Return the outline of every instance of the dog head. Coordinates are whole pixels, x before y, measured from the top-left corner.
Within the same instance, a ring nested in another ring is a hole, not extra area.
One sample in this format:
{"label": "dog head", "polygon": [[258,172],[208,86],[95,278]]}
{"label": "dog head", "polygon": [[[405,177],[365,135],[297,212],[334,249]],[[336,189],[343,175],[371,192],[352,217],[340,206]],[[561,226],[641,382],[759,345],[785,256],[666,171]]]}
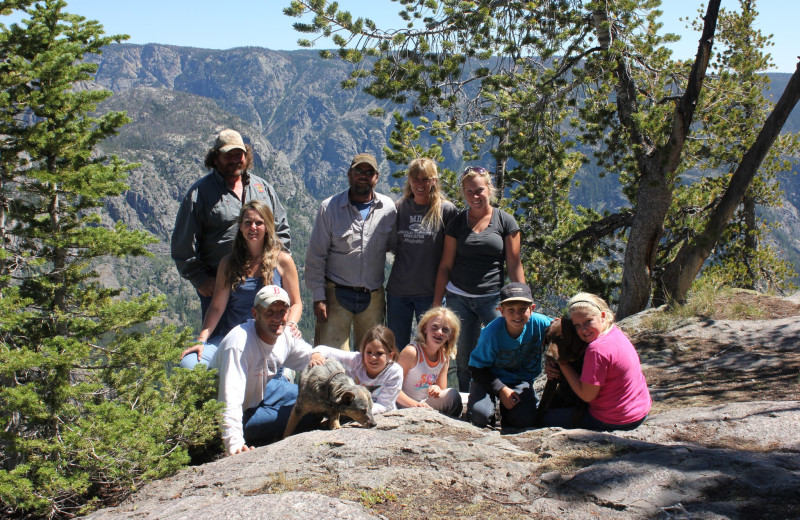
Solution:
{"label": "dog head", "polygon": [[587,343],[580,339],[570,319],[566,317],[559,320],[553,321],[546,331],[545,336],[545,351],[547,356],[559,362],[574,362],[582,358],[587,347]]}
{"label": "dog head", "polygon": [[363,426],[371,428],[377,425],[372,413],[373,402],[371,396],[370,391],[360,385],[354,385],[337,396],[335,406],[340,413],[358,422]]}

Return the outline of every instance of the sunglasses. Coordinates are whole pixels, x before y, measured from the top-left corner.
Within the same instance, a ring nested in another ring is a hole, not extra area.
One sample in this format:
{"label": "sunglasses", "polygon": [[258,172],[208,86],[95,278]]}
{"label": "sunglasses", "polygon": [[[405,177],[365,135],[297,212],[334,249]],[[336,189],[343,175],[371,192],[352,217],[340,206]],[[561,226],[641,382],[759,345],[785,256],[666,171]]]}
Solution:
{"label": "sunglasses", "polygon": [[377,174],[377,170],[370,168],[366,169],[354,168],[352,170],[354,174],[360,175],[368,177],[371,177]]}
{"label": "sunglasses", "polygon": [[483,176],[489,175],[489,174],[488,170],[482,167],[467,167],[464,171],[462,175],[462,177],[467,175],[471,173],[474,173],[478,175]]}

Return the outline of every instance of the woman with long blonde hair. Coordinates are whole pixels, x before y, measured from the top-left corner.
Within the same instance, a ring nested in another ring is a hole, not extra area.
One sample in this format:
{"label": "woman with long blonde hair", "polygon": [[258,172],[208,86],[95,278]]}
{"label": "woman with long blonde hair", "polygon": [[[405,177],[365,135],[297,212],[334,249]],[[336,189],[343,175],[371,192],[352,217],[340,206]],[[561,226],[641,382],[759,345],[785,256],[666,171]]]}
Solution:
{"label": "woman with long blonde hair", "polygon": [[456,362],[456,369],[460,392],[470,391],[471,375],[469,368],[470,353],[477,345],[482,325],[487,325],[493,320],[499,317],[500,291],[505,284],[505,273],[512,282],[525,282],[524,273],[520,255],[521,239],[519,226],[512,215],[491,205],[496,195],[491,173],[482,167],[467,167],[461,177],[461,188],[467,207],[452,220],[446,228],[444,246],[435,283],[434,305],[441,305],[446,296],[446,305],[460,318],[462,325]]}
{"label": "woman with long blonde hair", "polygon": [[221,339],[233,328],[250,319],[255,295],[264,285],[280,285],[288,292],[291,303],[287,319],[288,331],[298,337],[301,335],[297,326],[302,310],[298,275],[292,256],[282,249],[275,232],[273,215],[268,205],[260,200],[252,200],[243,205],[238,220],[238,230],[234,240],[232,253],[224,257],[219,264],[214,294],[196,344],[182,352],[181,367],[192,368],[199,362],[208,366]]}
{"label": "woman with long blonde hair", "polygon": [[446,225],[457,213],[456,207],[446,199],[438,184],[439,175],[435,161],[426,157],[413,160],[409,165],[404,195],[397,203],[397,240],[394,263],[387,285],[387,325],[394,333],[400,350],[410,343],[414,315],[418,320],[432,305],[435,280],[444,243],[444,230]]}

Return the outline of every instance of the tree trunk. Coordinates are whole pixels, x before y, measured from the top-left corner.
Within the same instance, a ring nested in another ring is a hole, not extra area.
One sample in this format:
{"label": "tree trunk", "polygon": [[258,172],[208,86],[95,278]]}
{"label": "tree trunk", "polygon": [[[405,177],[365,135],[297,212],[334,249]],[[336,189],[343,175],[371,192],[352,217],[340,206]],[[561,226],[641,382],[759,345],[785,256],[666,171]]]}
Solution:
{"label": "tree trunk", "polygon": [[642,176],[637,192],[637,202],[624,256],[621,295],[616,315],[621,319],[646,308],[650,298],[651,292],[652,269],[654,265],[659,242],[663,231],[663,223],[672,200],[673,192],[672,186],[665,183],[664,174],[653,164],[654,171]]}
{"label": "tree trunk", "polygon": [[743,288],[753,290],[755,289],[758,274],[755,268],[756,256],[756,252],[758,245],[756,215],[756,205],[754,197],[750,195],[745,195],[742,205],[745,237],[744,238],[744,261],[747,272],[747,281]]}
{"label": "tree trunk", "polygon": [[509,140],[508,129],[507,122],[503,121],[494,131],[501,131],[501,133],[497,149],[503,151],[501,156],[496,157],[495,166],[495,187],[497,191],[497,196],[498,200],[502,200],[505,196],[506,178],[506,171],[508,159],[506,152]]}
{"label": "tree trunk", "polygon": [[619,120],[629,131],[635,149],[639,150],[636,157],[640,172],[633,219],[626,247],[619,305],[616,315],[621,319],[645,309],[652,293],[652,271],[663,230],[663,224],[673,197],[674,173],[677,169],[694,114],[710,58],[721,0],[710,0],[704,19],[704,26],[686,89],[676,105],[673,117],[671,133],[668,142],[663,146],[655,147],[653,139],[642,132],[636,124],[634,115],[636,110],[635,97],[636,90],[625,63],[620,62],[616,70],[619,83],[616,90]]}
{"label": "tree trunk", "polygon": [[779,134],[786,120],[800,98],[800,65],[798,65],[783,94],[765,123],[756,140],[744,155],[741,162],[732,176],[728,187],[719,204],[713,211],[703,232],[682,246],[675,258],[667,267],[661,279],[654,303],[666,302],[670,299],[677,302],[684,302],[692,282],[717,243],[725,227],[743,198],[745,193],[768,151]]}

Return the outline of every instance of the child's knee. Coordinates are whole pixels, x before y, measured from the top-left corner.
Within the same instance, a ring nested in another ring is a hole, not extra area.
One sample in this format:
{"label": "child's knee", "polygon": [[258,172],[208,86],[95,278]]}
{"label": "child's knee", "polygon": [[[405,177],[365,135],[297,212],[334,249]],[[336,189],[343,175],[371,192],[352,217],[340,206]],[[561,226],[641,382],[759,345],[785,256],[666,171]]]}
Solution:
{"label": "child's knee", "polygon": [[490,425],[494,425],[496,421],[495,416],[495,405],[493,401],[486,399],[474,404],[469,403],[467,413],[467,420],[474,425],[480,427],[486,427]]}

